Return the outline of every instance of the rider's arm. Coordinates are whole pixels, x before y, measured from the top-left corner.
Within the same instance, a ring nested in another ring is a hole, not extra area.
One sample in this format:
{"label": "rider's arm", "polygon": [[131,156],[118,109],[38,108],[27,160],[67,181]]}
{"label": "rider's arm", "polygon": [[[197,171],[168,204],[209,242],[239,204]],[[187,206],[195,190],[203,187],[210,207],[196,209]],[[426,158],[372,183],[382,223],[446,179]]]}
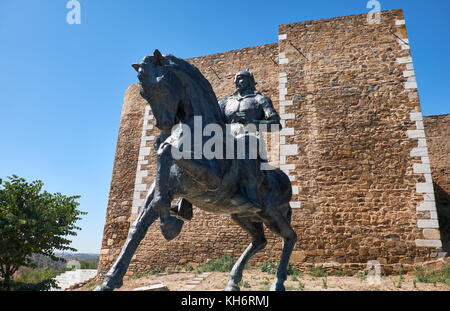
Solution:
{"label": "rider's arm", "polygon": [[[257,125],[266,125],[267,130],[265,131],[270,132],[275,132],[281,130],[282,127],[280,122],[280,118],[277,112],[273,106],[272,101],[267,97],[263,96],[260,102],[263,112],[263,119],[261,120],[255,120],[251,123],[253,123]],[[271,126],[273,125],[279,125],[277,126]],[[259,130],[262,130],[261,126]]]}

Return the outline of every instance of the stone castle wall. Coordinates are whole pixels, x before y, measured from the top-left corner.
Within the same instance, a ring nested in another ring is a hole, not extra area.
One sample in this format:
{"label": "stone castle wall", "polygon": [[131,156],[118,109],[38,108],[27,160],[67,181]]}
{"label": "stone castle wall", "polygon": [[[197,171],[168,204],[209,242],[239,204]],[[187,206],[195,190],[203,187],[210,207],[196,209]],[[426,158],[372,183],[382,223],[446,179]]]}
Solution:
{"label": "stone castle wall", "polygon": [[[439,135],[447,135],[437,126],[432,129],[433,137],[428,147],[402,10],[382,12],[380,24],[368,25],[365,14],[279,26],[279,42],[271,44],[189,59],[209,80],[219,100],[234,92],[233,77],[238,70],[248,69],[255,75],[258,90],[271,98],[280,114],[284,128],[281,134],[279,166],[290,176],[293,188],[292,225],[299,236],[291,262],[296,265],[329,262],[348,263],[365,263],[376,258],[383,264],[410,264],[443,255],[429,162],[432,158],[433,178],[448,188],[448,164],[445,160],[445,145],[440,145]],[[121,250],[130,224],[135,218],[155,174],[155,152],[152,146],[158,134],[151,111],[139,94],[139,87],[134,83],[126,92],[116,152],[99,267],[99,273],[106,273]],[[155,267],[182,266],[188,263],[201,263],[211,258],[219,258],[225,253],[238,257],[250,241],[249,236],[227,216],[217,216],[194,208],[194,219],[186,223],[180,236],[170,242],[164,241],[157,222],[149,230],[130,264],[128,275]],[[278,261],[281,254],[282,240],[266,230],[268,244],[265,250],[254,256],[251,262]],[[439,153],[435,167],[433,155],[428,156],[428,148]]]}
{"label": "stone castle wall", "polygon": [[430,156],[431,172],[433,180],[440,231],[444,250],[450,251],[450,114],[444,114],[446,115],[430,116],[424,117],[424,124]]}

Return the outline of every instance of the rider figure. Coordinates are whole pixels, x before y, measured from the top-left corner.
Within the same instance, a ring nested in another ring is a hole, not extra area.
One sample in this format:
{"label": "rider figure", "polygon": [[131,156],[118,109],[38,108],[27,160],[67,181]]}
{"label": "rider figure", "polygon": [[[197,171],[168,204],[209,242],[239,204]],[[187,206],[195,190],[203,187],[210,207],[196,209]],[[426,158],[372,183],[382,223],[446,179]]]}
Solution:
{"label": "rider figure", "polygon": [[257,192],[258,186],[263,177],[263,172],[261,169],[261,163],[267,161],[263,139],[258,132],[265,131],[269,132],[281,130],[280,118],[270,99],[256,90],[256,84],[253,74],[246,70],[238,72],[235,76],[234,82],[237,90],[230,96],[220,101],[219,104],[224,115],[226,124],[231,124],[231,130],[233,135],[238,136],[242,135],[247,136],[251,135],[255,137],[258,145],[262,143],[262,146],[252,146],[248,143],[249,139],[247,139],[246,149],[251,153],[251,148],[256,148],[257,159],[250,158],[248,152],[245,157],[242,174],[246,174],[246,183],[241,186],[246,193],[247,200],[253,203],[254,206],[260,206],[259,199]]}

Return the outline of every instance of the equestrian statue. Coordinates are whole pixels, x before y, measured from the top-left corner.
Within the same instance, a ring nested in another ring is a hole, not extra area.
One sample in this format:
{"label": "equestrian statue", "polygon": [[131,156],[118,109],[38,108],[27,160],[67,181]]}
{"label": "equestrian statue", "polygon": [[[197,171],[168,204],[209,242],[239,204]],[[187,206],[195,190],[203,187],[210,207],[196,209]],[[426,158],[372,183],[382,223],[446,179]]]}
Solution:
{"label": "equestrian statue", "polygon": [[[238,291],[244,268],[250,257],[265,247],[267,243],[264,233],[264,225],[270,230],[283,238],[284,242],[282,253],[275,280],[269,290],[285,291],[284,283],[286,279],[289,260],[298,236],[290,225],[292,212],[289,202],[292,195],[291,183],[287,175],[279,169],[269,165],[266,158],[261,131],[275,132],[280,130],[280,118],[270,99],[256,90],[254,76],[247,70],[239,71],[235,77],[236,92],[219,103],[209,82],[196,67],[184,60],[171,55],[163,55],[156,49],[152,56],[147,56],[138,64],[133,64],[140,82],[140,93],[150,106],[156,121],[155,126],[162,131],[156,142],[156,177],[148,192],[145,202],[136,219],[130,226],[128,236],[116,261],[105,276],[104,281],[95,290],[112,290],[122,286],[122,279],[137,248],[152,223],[159,218],[161,232],[166,240],[172,240],[180,234],[185,219],[191,220],[193,206],[211,213],[228,215],[252,237],[251,242],[233,266],[225,290]],[[212,144],[210,137],[214,131],[216,138]],[[173,199],[179,199],[175,205],[171,205]],[[242,141],[245,148],[238,147]]]}

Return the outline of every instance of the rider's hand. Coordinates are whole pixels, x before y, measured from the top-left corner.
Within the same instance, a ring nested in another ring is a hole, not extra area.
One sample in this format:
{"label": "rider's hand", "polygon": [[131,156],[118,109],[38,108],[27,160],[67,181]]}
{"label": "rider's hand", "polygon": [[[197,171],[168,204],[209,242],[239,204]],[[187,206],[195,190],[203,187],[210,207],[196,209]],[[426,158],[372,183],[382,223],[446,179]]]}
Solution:
{"label": "rider's hand", "polygon": [[243,124],[247,124],[248,122],[246,118],[246,116],[245,112],[236,112],[233,117],[233,120],[239,123]]}

